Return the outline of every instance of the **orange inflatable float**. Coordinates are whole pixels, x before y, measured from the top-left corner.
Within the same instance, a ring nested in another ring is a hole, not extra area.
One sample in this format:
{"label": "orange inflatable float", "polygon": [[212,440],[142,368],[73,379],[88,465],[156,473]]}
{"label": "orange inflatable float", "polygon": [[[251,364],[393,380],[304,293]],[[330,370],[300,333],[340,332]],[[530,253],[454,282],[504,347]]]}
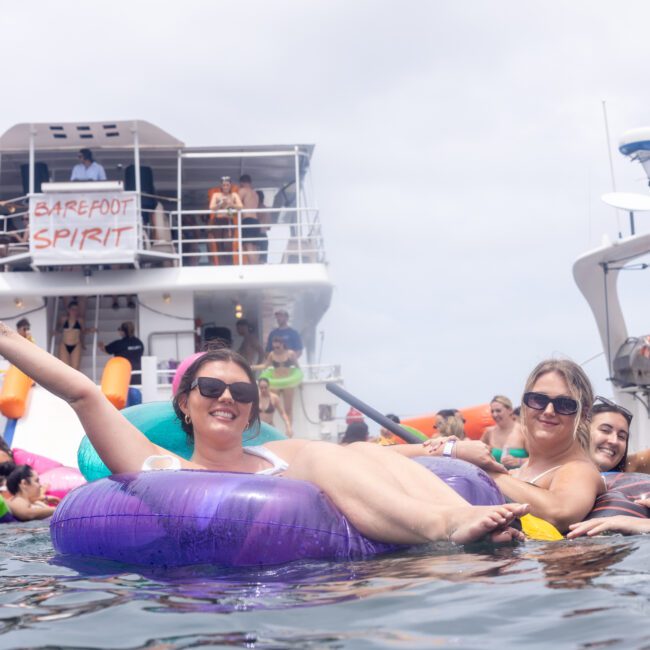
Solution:
{"label": "orange inflatable float", "polygon": [[[472,439],[480,439],[486,429],[495,424],[490,411],[490,403],[459,409],[461,415],[465,421],[464,426],[466,437]],[[401,419],[401,424],[412,427],[424,433],[428,438],[437,433],[435,427],[436,413],[432,413],[425,415]]]}
{"label": "orange inflatable float", "polygon": [[12,365],[8,369],[6,373],[0,394],[0,411],[6,417],[10,419],[17,419],[22,417],[25,412],[29,392],[33,384],[33,380],[16,367]]}
{"label": "orange inflatable float", "polygon": [[120,357],[114,357],[107,362],[102,375],[101,386],[101,391],[112,404],[119,410],[125,407],[127,402],[132,368],[131,364],[126,358]]}

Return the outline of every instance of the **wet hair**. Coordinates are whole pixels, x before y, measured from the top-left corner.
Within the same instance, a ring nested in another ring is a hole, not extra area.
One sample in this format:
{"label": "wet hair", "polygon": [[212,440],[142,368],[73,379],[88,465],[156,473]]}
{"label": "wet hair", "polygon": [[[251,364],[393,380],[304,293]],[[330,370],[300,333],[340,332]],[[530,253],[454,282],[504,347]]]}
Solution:
{"label": "wet hair", "polygon": [[400,418],[397,415],[390,413],[385,415],[386,418],[398,424],[402,423],[401,422]]}
{"label": "wet hair", "polygon": [[239,182],[242,183],[252,183],[252,180],[250,175],[246,174],[242,174],[239,179]]}
{"label": "wet hair", "polygon": [[258,385],[262,383],[263,382],[270,386],[270,380],[265,377],[260,377],[257,381]]}
{"label": "wet hair", "polygon": [[90,149],[86,148],[83,148],[79,150],[79,154],[81,155],[84,160],[87,160],[91,162],[93,161],[93,155]]}
{"label": "wet hair", "polygon": [[461,439],[465,439],[464,423],[461,417],[456,414],[452,414],[451,416],[445,417],[443,422],[437,427],[437,429],[441,436],[455,436]]}
{"label": "wet hair", "polygon": [[24,327],[30,328],[31,326],[29,320],[26,318],[21,318],[16,324],[16,329],[20,329]]}
{"label": "wet hair", "polygon": [[365,441],[368,439],[369,433],[368,425],[362,421],[352,421],[347,427],[341,440],[341,444],[346,444],[361,441]]}
{"label": "wet hair", "polygon": [[[190,365],[180,380],[177,392],[173,399],[173,407],[183,430],[192,441],[194,437],[194,431],[192,423],[187,423],[180,405],[188,399],[191,385],[201,368],[208,363],[216,361],[233,363],[239,366],[246,374],[250,383],[256,386],[256,380],[253,372],[247,360],[236,352],[228,348],[210,349]],[[257,436],[260,430],[259,407],[259,396],[256,391],[252,404],[250,418],[247,428],[253,428]]]}
{"label": "wet hair", "polygon": [[10,475],[16,468],[16,464],[12,461],[8,461],[0,463],[0,477],[6,477]]}
{"label": "wet hair", "polygon": [[440,409],[436,414],[436,415],[446,419],[454,416],[459,412],[455,409]]}
{"label": "wet hair", "polygon": [[34,470],[28,465],[17,465],[7,478],[6,483],[7,489],[12,495],[16,495],[18,493],[22,480],[30,481],[34,475]]}
{"label": "wet hair", "polygon": [[495,395],[490,402],[490,404],[495,403],[495,402],[505,407],[511,411],[513,410],[513,404],[511,400],[507,397],[502,395]]}
{"label": "wet hair", "polygon": [[595,416],[604,413],[613,413],[621,415],[625,420],[628,426],[628,437],[626,441],[625,449],[622,457],[617,465],[608,470],[612,472],[624,472],[626,469],[629,444],[629,428],[631,421],[617,406],[603,403],[604,404],[597,404],[592,407],[591,414],[592,423]]}
{"label": "wet hair", "polygon": [[135,332],[135,328],[134,323],[130,321],[126,321],[120,325],[119,330],[123,332],[127,337],[133,337]]}
{"label": "wet hair", "polygon": [[[575,423],[573,436],[580,444],[585,451],[589,452],[590,444],[590,433],[589,429],[592,407],[594,400],[593,388],[586,374],[579,365],[569,359],[549,359],[539,363],[531,373],[525,384],[524,393],[529,392],[541,376],[551,373],[555,373],[561,376],[567,384],[570,396],[578,402],[578,410],[575,416]],[[522,426],[526,434],[526,415],[530,409],[522,402]]]}

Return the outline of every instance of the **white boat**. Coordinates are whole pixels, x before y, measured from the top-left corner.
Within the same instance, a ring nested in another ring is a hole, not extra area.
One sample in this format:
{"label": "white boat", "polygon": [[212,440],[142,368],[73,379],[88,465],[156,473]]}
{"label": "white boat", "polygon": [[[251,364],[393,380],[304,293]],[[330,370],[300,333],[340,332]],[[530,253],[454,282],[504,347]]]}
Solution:
{"label": "white boat", "polygon": [[[648,260],[642,259],[650,253],[650,233],[636,233],[636,218],[638,213],[650,211],[650,195],[619,192],[602,195],[603,201],[624,212],[629,221],[629,234],[621,233],[616,241],[605,238],[600,247],[583,255],[574,263],[573,272],[576,283],[592,310],[600,336],[615,400],[634,414],[631,430],[630,449],[636,450],[650,447],[650,337],[650,321],[644,331],[632,331],[628,330],[629,314],[625,314],[621,304],[619,277],[623,272],[649,269]],[[622,137],[619,146],[619,151],[630,159],[641,163],[650,180],[650,127],[626,132]]]}
{"label": "white boat", "polygon": [[[97,331],[87,337],[80,370],[98,382],[108,356],[98,351],[97,342],[115,340],[120,322],[134,321],[137,336],[145,343],[141,388],[144,401],[171,399],[171,380],[175,367],[213,335],[232,335],[232,346],[237,350],[236,319],[243,317],[254,325],[262,344],[275,324],[274,312],[281,307],[290,313],[290,325],[300,332],[306,348],[300,362],[305,374],[294,404],[294,430],[300,438],[337,439],[336,398],[325,390],[325,381],[341,382],[339,366],[319,365],[319,322],[328,308],[332,294],[318,212],[311,187],[310,166],[313,145],[191,147],[148,121],[131,120],[98,122],[17,124],[0,136],[0,232],[4,234],[0,248],[0,317],[11,324],[27,314],[37,343],[54,353],[57,346],[57,326],[63,307],[62,296],[75,296],[85,301],[85,322]],[[264,208],[237,211],[235,228],[226,229],[208,215],[209,192],[227,175],[236,184],[241,174],[251,175],[255,188],[263,192]],[[70,182],[70,174],[80,148],[89,148],[106,171],[107,181]],[[267,257],[248,254],[247,247],[268,240]],[[267,232],[241,222],[248,216],[268,222]],[[45,413],[49,435],[54,439],[64,434]],[[111,309],[114,295],[123,296],[119,310]],[[126,307],[126,296],[135,296],[135,308]],[[217,247],[214,236],[222,237]]]}

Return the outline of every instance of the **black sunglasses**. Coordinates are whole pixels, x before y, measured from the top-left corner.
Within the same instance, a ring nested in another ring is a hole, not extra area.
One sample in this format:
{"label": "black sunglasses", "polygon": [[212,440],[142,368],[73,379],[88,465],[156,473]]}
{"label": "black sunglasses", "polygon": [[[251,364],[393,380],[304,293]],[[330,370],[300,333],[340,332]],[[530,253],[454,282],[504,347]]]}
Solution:
{"label": "black sunglasses", "polygon": [[526,406],[535,410],[545,410],[550,402],[555,412],[561,415],[574,415],[578,410],[579,404],[575,399],[567,397],[561,397],[552,398],[545,394],[536,392],[526,392],[523,397],[523,401]]}
{"label": "black sunglasses", "polygon": [[204,397],[216,399],[222,396],[226,389],[228,389],[234,401],[242,403],[252,403],[258,395],[258,390],[256,385],[248,382],[237,382],[229,384],[217,378],[209,377],[198,377],[193,380],[190,386],[190,391],[198,386],[200,394]]}
{"label": "black sunglasses", "polygon": [[[595,396],[595,402],[600,401],[604,405],[610,408],[614,411],[622,415],[627,421],[628,425],[630,424],[633,418],[633,413],[624,407],[623,407],[608,399],[601,396]],[[598,406],[595,403],[594,406]]]}

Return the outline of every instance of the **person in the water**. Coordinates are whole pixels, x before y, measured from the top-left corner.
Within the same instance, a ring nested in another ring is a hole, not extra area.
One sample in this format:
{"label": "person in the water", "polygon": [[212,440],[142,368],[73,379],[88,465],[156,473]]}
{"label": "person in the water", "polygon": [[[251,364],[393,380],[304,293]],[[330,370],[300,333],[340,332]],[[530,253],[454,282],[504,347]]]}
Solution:
{"label": "person in the water", "polygon": [[[191,460],[186,460],[151,442],[110,403],[91,380],[22,338],[5,324],[0,323],[0,354],[45,388],[68,402],[75,411],[93,445],[110,470],[115,473],[133,472],[153,467],[171,469],[177,468],[271,474],[312,482],[325,492],[339,509],[361,533],[372,539],[389,543],[416,544],[439,540],[466,543],[487,537],[498,543],[523,539],[523,535],[509,526],[514,519],[528,512],[528,506],[515,503],[498,506],[472,506],[427,469],[398,453],[371,443],[356,443],[345,447],[329,443],[294,439],[269,442],[256,447],[242,447],[242,434],[247,427],[259,425],[259,393],[252,370],[246,360],[232,350],[222,349],[206,353],[191,364],[181,380],[174,401],[174,408],[186,433],[194,439],[194,452]],[[419,453],[428,453],[422,445]]]}
{"label": "person in the water", "polygon": [[522,465],[522,457],[526,455],[525,442],[519,421],[514,415],[513,405],[510,399],[503,395],[495,395],[490,402],[490,411],[496,425],[488,427],[480,439],[490,446],[493,456],[507,468],[513,469]]}
{"label": "person in the water", "polygon": [[[589,456],[589,425],[591,410],[594,399],[591,385],[583,370],[574,361],[552,359],[541,362],[533,371],[526,382],[522,403],[522,430],[530,456],[521,468],[510,473],[490,472],[500,489],[509,500],[529,503],[530,513],[551,523],[562,533],[568,531],[571,524],[584,519],[593,507],[596,497],[604,491],[604,484],[596,467]],[[469,455],[477,445],[486,445],[482,442],[465,440],[456,443],[456,456],[470,461]]]}
{"label": "person in the water", "polygon": [[26,521],[49,518],[54,513],[56,504],[60,500],[52,497],[48,498],[44,497],[44,490],[40,482],[39,475],[29,465],[17,465],[6,479],[6,486],[9,496],[7,504],[14,517],[21,521]]}
{"label": "person in the water", "polygon": [[[595,404],[592,410],[592,421],[590,429],[591,439],[590,451],[592,458],[602,472],[648,472],[647,458],[650,454],[650,450],[644,450],[628,456],[629,429],[633,418],[632,413],[623,407],[605,398],[597,397],[601,404]],[[593,536],[607,532],[618,532],[626,534],[650,533],[650,519],[623,515],[597,518],[573,524],[567,537]],[[635,504],[650,507],[650,499],[644,496],[634,500]]]}

